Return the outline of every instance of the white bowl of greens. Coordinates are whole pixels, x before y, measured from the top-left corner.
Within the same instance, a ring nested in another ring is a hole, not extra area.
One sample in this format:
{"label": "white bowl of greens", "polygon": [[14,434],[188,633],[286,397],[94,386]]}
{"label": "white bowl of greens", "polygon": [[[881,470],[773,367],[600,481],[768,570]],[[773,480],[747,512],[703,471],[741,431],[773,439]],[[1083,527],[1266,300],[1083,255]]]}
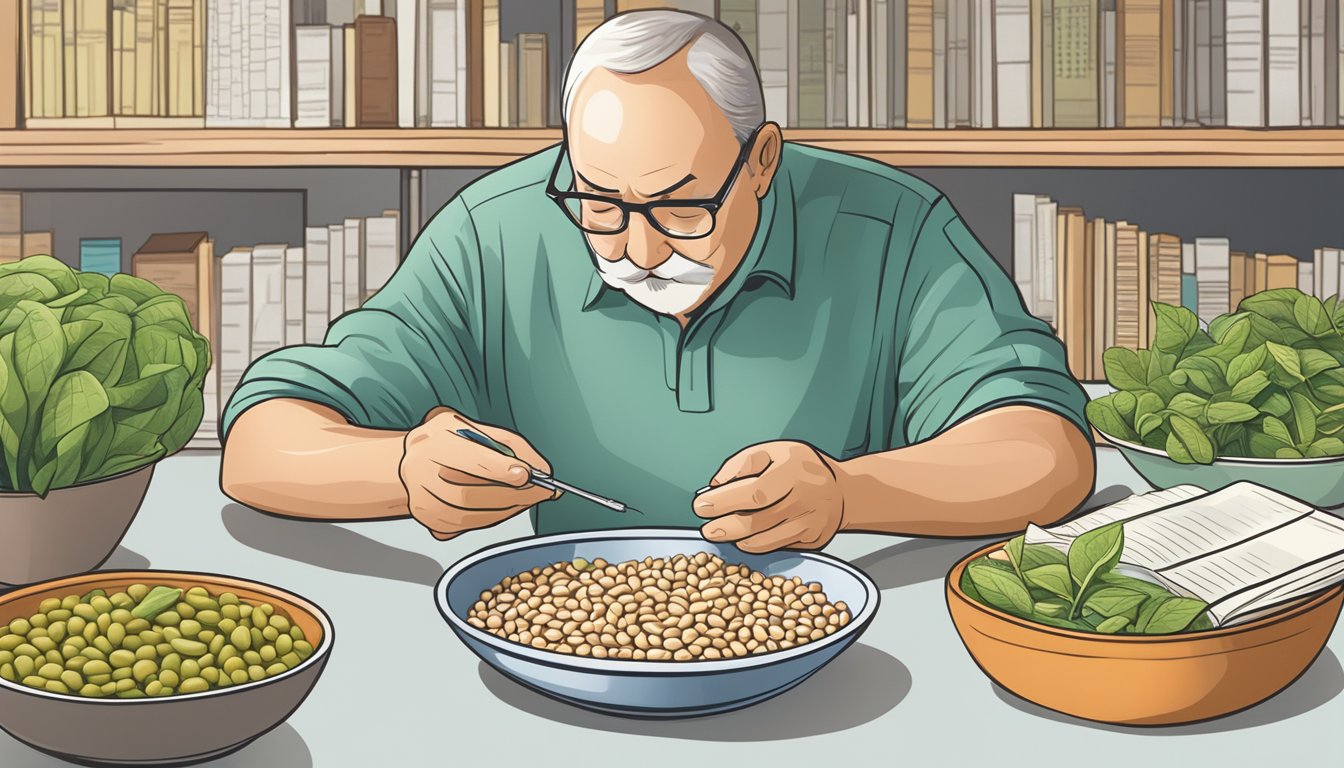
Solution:
{"label": "white bowl of greens", "polygon": [[1294,289],[1274,289],[1243,299],[1238,311],[1218,317],[1203,331],[1195,314],[1184,308],[1154,302],[1157,325],[1152,348],[1137,351],[1115,346],[1103,355],[1107,380],[1117,391],[1091,401],[1086,408],[1089,421],[1149,483],[1160,488],[1189,483],[1212,491],[1246,479],[1322,507],[1344,506],[1344,333],[1344,304],[1335,296],[1324,302]]}

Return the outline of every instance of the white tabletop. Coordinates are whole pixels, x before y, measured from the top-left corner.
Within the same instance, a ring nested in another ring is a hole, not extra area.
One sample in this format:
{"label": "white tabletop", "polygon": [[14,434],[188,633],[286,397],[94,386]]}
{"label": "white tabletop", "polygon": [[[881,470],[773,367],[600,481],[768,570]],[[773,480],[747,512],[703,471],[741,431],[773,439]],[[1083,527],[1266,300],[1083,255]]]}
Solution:
{"label": "white tabletop", "polygon": [[[225,573],[281,585],[318,602],[334,617],[337,639],[332,659],[313,693],[286,724],[216,765],[253,767],[602,764],[638,766],[758,765],[769,759],[782,765],[875,764],[918,766],[1162,766],[1247,765],[1266,757],[1279,765],[1344,765],[1344,740],[1333,735],[1344,719],[1343,633],[1337,633],[1313,667],[1295,685],[1263,705],[1219,721],[1153,730],[1096,725],[1042,710],[994,686],[971,661],[948,619],[941,582],[951,563],[983,542],[962,540],[915,540],[869,535],[841,535],[826,550],[867,570],[884,591],[881,611],[857,644],[798,688],[750,709],[707,718],[667,722],[630,720],[582,711],[531,692],[487,669],[455,638],[434,607],[431,587],[446,566],[481,547],[531,533],[525,518],[440,543],[411,521],[336,525],[278,519],[231,503],[218,491],[218,455],[198,452],[172,457],[158,468],[139,516],[107,567],[182,569]],[[1115,451],[1099,448],[1098,497],[1112,499],[1146,487]],[[62,764],[0,734],[0,767],[19,768]],[[584,762],[554,761],[563,754],[582,754]]]}

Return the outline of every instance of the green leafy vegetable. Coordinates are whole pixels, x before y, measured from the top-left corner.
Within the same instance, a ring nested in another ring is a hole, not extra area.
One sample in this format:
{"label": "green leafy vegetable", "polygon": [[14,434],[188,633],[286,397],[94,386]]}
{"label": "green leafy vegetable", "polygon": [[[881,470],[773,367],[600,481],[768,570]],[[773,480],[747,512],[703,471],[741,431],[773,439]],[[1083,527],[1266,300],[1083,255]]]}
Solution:
{"label": "green leafy vegetable", "polygon": [[183,446],[198,426],[204,414],[202,388],[211,353],[205,338],[192,329],[183,301],[144,280],[127,275],[106,276],[78,272],[48,256],[33,256],[0,267],[0,490],[45,494],[52,489],[89,481],[143,466]]}
{"label": "green leafy vegetable", "polygon": [[1123,523],[1117,522],[1084,533],[1073,541],[1066,554],[1051,546],[1025,543],[1025,536],[1017,536],[1003,546],[1008,560],[980,557],[967,565],[959,585],[968,599],[1043,625],[1073,631],[1106,634],[1162,634],[1213,629],[1204,601],[1172,594],[1161,585],[1115,572],[1124,548]]}
{"label": "green leafy vegetable", "polygon": [[1291,288],[1261,292],[1242,301],[1237,311],[1216,317],[1203,332],[1195,315],[1186,308],[1153,303],[1156,322],[1151,349],[1133,350],[1114,346],[1103,354],[1106,378],[1118,391],[1088,403],[1087,418],[1103,434],[1166,452],[1175,462],[1207,465],[1220,456],[1290,459],[1344,457],[1344,302],[1334,296],[1324,302]]}

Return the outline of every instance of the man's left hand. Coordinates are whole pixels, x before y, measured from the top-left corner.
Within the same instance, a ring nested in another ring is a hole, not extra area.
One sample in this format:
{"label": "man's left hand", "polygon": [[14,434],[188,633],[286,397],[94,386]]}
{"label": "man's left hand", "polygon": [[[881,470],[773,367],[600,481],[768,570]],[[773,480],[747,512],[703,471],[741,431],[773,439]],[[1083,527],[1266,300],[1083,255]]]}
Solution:
{"label": "man's left hand", "polygon": [[844,505],[838,462],[803,442],[778,441],[751,446],[728,459],[710,482],[710,489],[698,495],[693,502],[693,510],[698,516],[710,520],[700,529],[707,540],[715,542],[735,542],[744,552],[761,553],[783,548],[818,549],[825,546],[843,525]]}

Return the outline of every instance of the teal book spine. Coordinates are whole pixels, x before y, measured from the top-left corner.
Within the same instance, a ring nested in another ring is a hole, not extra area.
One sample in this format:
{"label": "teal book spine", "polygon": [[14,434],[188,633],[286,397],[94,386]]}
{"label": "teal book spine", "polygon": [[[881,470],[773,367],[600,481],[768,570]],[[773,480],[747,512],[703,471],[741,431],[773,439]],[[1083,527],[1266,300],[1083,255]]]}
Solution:
{"label": "teal book spine", "polygon": [[1182,306],[1193,311],[1197,311],[1197,280],[1195,275],[1191,274],[1182,274],[1181,283],[1181,302]]}

